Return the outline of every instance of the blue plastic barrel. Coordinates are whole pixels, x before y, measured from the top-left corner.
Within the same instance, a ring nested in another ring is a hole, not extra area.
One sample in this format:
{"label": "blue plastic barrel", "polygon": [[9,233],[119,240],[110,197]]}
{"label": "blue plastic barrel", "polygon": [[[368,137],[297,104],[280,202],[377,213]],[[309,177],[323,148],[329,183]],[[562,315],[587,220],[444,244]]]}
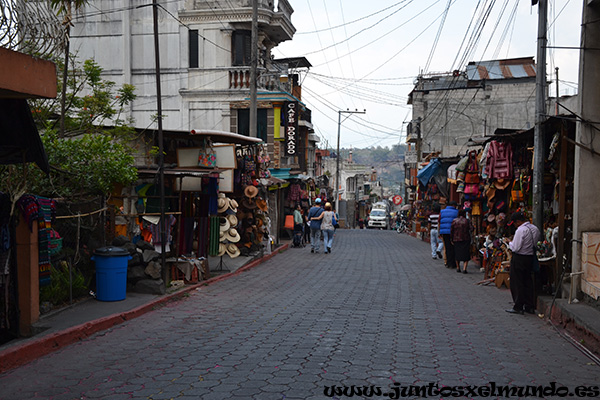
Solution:
{"label": "blue plastic barrel", "polygon": [[96,299],[102,301],[120,301],[125,299],[126,295],[127,269],[128,261],[132,258],[127,250],[117,247],[106,247],[95,250],[91,259],[95,261],[96,271]]}

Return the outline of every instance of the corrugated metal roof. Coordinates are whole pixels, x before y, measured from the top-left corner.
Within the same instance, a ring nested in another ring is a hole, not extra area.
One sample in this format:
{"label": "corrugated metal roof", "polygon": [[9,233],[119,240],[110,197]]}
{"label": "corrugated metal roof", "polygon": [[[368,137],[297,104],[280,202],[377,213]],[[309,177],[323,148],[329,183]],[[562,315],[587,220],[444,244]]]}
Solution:
{"label": "corrugated metal roof", "polygon": [[531,56],[527,58],[501,60],[495,60],[469,63],[466,69],[468,80],[486,80],[507,79],[536,77],[536,66]]}

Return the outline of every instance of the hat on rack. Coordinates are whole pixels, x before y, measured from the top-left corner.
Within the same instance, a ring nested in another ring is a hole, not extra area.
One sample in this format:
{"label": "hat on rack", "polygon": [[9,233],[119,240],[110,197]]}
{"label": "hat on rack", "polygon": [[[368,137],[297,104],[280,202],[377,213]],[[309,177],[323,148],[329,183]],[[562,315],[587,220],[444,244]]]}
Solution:
{"label": "hat on rack", "polygon": [[230,224],[229,220],[225,217],[220,217],[220,231],[226,231],[230,228]]}
{"label": "hat on rack", "polygon": [[219,248],[217,256],[222,256],[226,253],[227,249],[227,245],[223,243],[220,243],[219,246]]}
{"label": "hat on rack", "polygon": [[266,200],[265,200],[261,198],[257,198],[255,201],[256,204],[259,209],[265,212],[269,211],[268,210],[268,206]]}
{"label": "hat on rack", "polygon": [[487,217],[487,221],[490,222],[490,223],[495,221],[496,216],[494,214],[490,213]]}
{"label": "hat on rack", "polygon": [[233,243],[229,243],[226,247],[227,248],[226,250],[228,254],[231,258],[235,258],[239,256],[240,255],[240,251],[238,247]]}
{"label": "hat on rack", "polygon": [[224,242],[227,240],[226,233],[228,231],[222,230],[219,233],[219,242],[223,243]]}
{"label": "hat on rack", "polygon": [[231,242],[234,243],[236,243],[240,241],[240,236],[236,229],[232,228],[229,229],[229,230],[225,232],[225,238]]}
{"label": "hat on rack", "polygon": [[217,201],[218,211],[218,213],[222,213],[226,211],[229,206],[229,203],[227,199],[219,197]]}
{"label": "hat on rack", "polygon": [[496,218],[497,222],[504,221],[506,217],[506,214],[504,213],[499,213]]}
{"label": "hat on rack", "polygon": [[252,210],[256,208],[257,206],[255,202],[253,200],[249,199],[245,199],[242,201],[242,205],[246,208]]}
{"label": "hat on rack", "polygon": [[251,199],[257,196],[258,194],[258,188],[254,186],[250,185],[244,189],[244,192],[245,196]]}
{"label": "hat on rack", "polygon": [[233,199],[229,199],[229,207],[233,212],[237,212],[237,207],[238,209],[239,205],[237,201]]}
{"label": "hat on rack", "polygon": [[497,179],[494,183],[494,185],[497,189],[502,190],[506,189],[510,184],[510,180],[508,179]]}
{"label": "hat on rack", "polygon": [[229,214],[225,217],[227,218],[229,222],[231,227],[236,227],[238,224],[238,219],[236,215],[234,214]]}

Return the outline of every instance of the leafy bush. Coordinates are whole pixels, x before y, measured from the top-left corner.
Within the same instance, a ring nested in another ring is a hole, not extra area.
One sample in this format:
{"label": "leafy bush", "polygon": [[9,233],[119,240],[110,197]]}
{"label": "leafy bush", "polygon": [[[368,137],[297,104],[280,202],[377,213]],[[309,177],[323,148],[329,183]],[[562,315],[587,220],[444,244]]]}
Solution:
{"label": "leafy bush", "polygon": [[[65,261],[61,261],[56,268],[54,265],[51,270],[51,284],[40,288],[40,303],[49,302],[55,306],[59,306],[68,302],[70,298],[69,264]],[[72,268],[72,291],[73,299],[81,298],[88,294],[88,289],[89,281],[86,282],[84,275],[76,268]]]}

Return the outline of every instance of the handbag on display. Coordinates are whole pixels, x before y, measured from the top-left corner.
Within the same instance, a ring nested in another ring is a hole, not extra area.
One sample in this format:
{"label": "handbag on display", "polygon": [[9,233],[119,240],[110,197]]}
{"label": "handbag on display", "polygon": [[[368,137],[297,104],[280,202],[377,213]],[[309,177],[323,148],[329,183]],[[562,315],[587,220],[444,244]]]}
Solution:
{"label": "handbag on display", "polygon": [[524,194],[522,189],[522,185],[520,179],[515,179],[511,191],[511,198],[513,202],[520,202],[524,200]]}
{"label": "handbag on display", "polygon": [[216,167],[216,154],[213,148],[211,143],[209,141],[208,147],[205,139],[204,144],[204,148],[200,151],[198,159],[198,166],[212,168]]}

